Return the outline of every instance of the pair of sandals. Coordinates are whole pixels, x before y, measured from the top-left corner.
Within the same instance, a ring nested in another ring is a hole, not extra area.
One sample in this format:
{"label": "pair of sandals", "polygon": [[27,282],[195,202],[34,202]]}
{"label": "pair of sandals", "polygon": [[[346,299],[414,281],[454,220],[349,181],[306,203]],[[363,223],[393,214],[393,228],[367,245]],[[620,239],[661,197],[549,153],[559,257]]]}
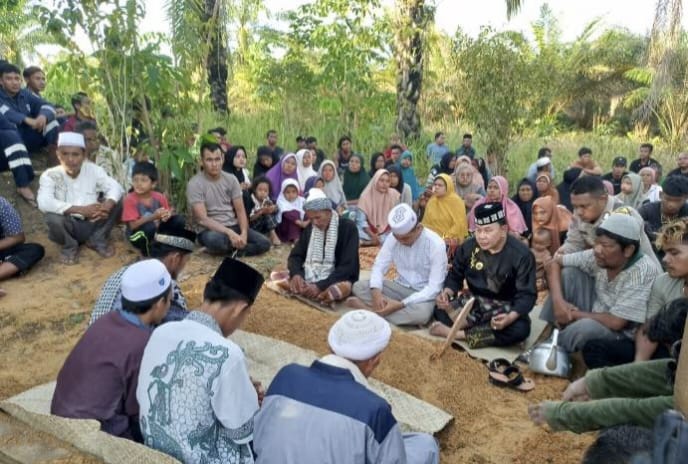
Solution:
{"label": "pair of sandals", "polygon": [[534,389],[535,385],[533,381],[523,376],[519,367],[503,358],[499,358],[493,360],[488,363],[488,379],[492,384],[502,388],[509,388],[524,392],[530,391]]}

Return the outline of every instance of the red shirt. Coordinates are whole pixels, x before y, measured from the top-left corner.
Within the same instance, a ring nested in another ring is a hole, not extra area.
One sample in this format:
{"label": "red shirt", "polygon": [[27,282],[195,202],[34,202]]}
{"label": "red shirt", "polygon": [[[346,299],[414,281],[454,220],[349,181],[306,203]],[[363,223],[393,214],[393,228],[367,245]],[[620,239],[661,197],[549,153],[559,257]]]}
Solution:
{"label": "red shirt", "polygon": [[161,193],[153,190],[150,198],[144,201],[134,192],[128,193],[123,202],[122,222],[131,222],[147,215],[154,214],[157,209],[161,208],[170,209],[167,198]]}

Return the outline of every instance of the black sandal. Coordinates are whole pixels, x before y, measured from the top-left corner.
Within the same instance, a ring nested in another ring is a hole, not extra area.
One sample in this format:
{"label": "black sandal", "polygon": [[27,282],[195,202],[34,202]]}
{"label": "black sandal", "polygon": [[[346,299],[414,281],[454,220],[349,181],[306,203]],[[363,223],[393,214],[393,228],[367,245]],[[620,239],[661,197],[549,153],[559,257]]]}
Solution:
{"label": "black sandal", "polygon": [[494,360],[489,363],[488,367],[490,371],[488,375],[489,382],[494,385],[502,388],[506,387],[525,392],[530,391],[535,387],[534,382],[530,379],[524,377],[518,367],[510,363],[507,360],[499,358]]}

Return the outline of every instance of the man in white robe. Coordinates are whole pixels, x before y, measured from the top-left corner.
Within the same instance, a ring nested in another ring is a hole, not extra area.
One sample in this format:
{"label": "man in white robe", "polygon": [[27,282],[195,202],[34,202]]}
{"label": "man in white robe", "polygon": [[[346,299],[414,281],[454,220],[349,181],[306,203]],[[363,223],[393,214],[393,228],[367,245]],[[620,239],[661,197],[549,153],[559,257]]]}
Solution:
{"label": "man in white robe", "polygon": [[226,258],[204,290],[204,301],[199,309],[190,313],[185,320],[165,324],[155,330],[144,352],[136,395],[140,406],[140,426],[146,445],[168,454],[185,463],[224,464],[252,464],[253,458],[249,444],[253,437],[253,417],[259,407],[260,384],[254,384],[250,379],[242,349],[226,338],[242,324],[263,283],[263,277],[255,270],[242,262]]}

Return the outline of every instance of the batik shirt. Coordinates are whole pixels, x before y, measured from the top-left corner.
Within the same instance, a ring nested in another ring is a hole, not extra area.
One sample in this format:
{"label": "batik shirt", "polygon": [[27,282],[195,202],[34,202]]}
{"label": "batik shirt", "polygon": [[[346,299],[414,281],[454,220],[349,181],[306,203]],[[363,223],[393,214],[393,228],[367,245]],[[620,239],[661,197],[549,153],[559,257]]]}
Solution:
{"label": "batik shirt", "polygon": [[252,464],[253,459],[249,444],[253,437],[253,418],[258,409],[258,398],[249,376],[243,352],[237,345],[223,337],[216,321],[206,313],[194,311],[183,321],[164,324],[155,330],[146,347],[141,364],[137,396],[140,408],[140,423],[145,445],[170,455],[184,463],[223,464]]}
{"label": "batik shirt", "polygon": [[[122,277],[128,266],[125,266],[110,276],[103,286],[99,296],[93,308],[89,325],[93,323],[102,316],[114,310],[122,310],[121,291],[121,285]],[[168,312],[162,322],[163,323],[182,320],[188,315],[187,303],[176,281],[172,280],[173,295]]]}

